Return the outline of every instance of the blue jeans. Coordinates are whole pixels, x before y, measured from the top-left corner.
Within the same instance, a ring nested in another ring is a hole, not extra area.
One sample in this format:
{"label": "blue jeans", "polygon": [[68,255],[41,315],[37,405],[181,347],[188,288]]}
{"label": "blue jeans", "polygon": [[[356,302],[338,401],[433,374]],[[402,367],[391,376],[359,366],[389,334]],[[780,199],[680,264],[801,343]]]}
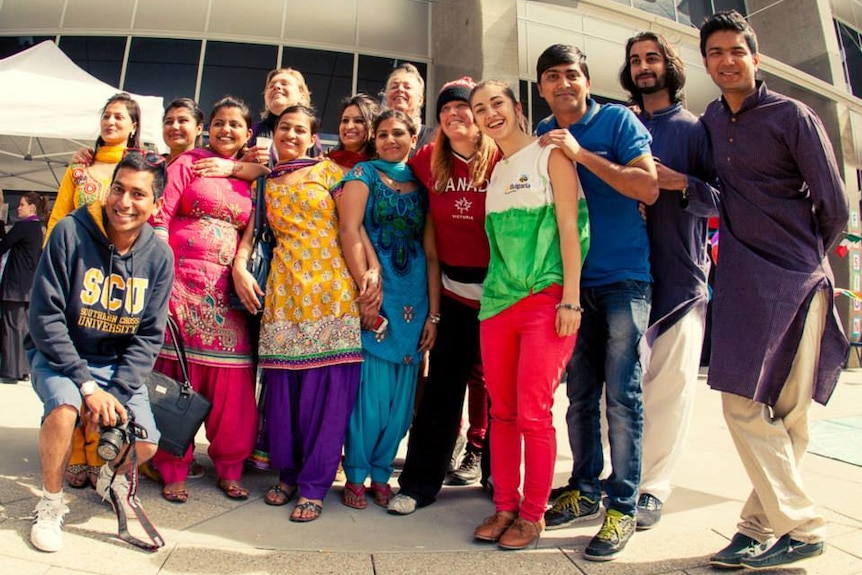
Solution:
{"label": "blue jeans", "polygon": [[567,392],[569,403],[566,418],[574,463],[569,485],[592,499],[601,499],[599,478],[603,465],[600,425],[600,404],[603,384],[606,388],[607,415],[613,472],[604,484],[609,501],[609,508],[634,516],[640,475],[642,432],[643,428],[642,371],[639,353],[639,344],[648,324],[651,302],[651,284],[630,280],[581,290],[581,302],[585,309],[573,355],[567,367]]}

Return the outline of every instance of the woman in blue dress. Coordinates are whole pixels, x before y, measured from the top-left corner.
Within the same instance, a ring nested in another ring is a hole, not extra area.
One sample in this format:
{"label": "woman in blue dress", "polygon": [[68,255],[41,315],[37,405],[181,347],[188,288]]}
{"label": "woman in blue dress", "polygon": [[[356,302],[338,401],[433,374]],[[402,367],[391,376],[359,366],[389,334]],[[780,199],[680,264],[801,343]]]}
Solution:
{"label": "woman in blue dress", "polygon": [[428,209],[427,192],[415,178],[405,163],[417,140],[415,123],[402,112],[388,109],[375,119],[373,130],[378,159],[357,164],[334,191],[339,211],[341,240],[348,267],[358,285],[364,359],[357,400],[351,415],[345,446],[344,468],[347,480],[342,499],[345,505],[358,509],[367,507],[365,480],[370,476],[373,502],[386,507],[391,495],[389,480],[393,470],[391,464],[400,442],[407,433],[411,421],[416,384],[423,354],[433,346],[439,321],[440,271],[436,255],[433,226],[426,216]]}

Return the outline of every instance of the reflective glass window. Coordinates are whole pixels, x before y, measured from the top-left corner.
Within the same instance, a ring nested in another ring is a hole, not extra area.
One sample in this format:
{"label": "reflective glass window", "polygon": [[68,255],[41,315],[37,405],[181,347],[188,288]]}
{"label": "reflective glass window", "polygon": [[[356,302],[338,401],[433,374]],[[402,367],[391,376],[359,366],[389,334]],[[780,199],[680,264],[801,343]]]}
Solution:
{"label": "reflective glass window", "polygon": [[53,40],[54,36],[2,36],[0,39],[0,59],[10,56],[27,49],[45,40]]}
{"label": "reflective glass window", "polygon": [[213,103],[228,94],[243,99],[249,107],[256,121],[258,113],[263,107],[263,90],[267,73],[277,65],[277,46],[211,41],[207,43],[200,93],[200,104],[207,114]]}
{"label": "reflective glass window", "polygon": [[[337,134],[339,107],[340,100],[351,95],[353,64],[353,54],[347,53],[284,47],[282,55],[282,67],[295,68],[302,73],[310,90],[312,103],[321,122],[321,133]],[[263,82],[261,82],[261,92],[263,87]]]}
{"label": "reflective glass window", "polygon": [[132,38],[125,80],[123,89],[143,95],[162,96],[166,104],[172,100],[181,97],[194,97],[201,42],[197,40],[164,39],[156,38]]}
{"label": "reflective glass window", "polygon": [[59,47],[80,67],[98,79],[113,86],[119,86],[122,63],[125,49],[126,37],[61,36]]}
{"label": "reflective glass window", "polygon": [[836,20],[835,23],[839,42],[839,46],[841,50],[845,76],[851,91],[855,96],[862,97],[862,34],[843,23]]}

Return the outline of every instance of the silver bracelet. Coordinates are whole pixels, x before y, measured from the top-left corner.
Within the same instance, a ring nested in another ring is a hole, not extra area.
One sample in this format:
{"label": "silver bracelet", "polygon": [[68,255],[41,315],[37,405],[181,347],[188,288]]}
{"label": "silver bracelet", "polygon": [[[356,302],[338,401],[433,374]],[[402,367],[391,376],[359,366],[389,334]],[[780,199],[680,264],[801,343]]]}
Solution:
{"label": "silver bracelet", "polygon": [[584,308],[579,305],[575,304],[567,303],[560,303],[555,305],[555,309],[559,310],[560,309],[566,309],[574,311],[583,313],[585,311]]}

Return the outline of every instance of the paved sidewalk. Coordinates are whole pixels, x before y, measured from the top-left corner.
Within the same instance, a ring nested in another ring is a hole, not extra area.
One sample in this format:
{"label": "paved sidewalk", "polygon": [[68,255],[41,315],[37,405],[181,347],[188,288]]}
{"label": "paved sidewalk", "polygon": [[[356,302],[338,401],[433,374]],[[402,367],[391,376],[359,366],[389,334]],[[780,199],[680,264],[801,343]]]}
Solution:
{"label": "paved sidewalk", "polygon": [[[636,534],[619,560],[603,564],[584,561],[582,551],[601,523],[597,520],[568,529],[546,532],[536,550],[509,553],[471,541],[472,530],[494,507],[479,487],[445,487],[436,504],[405,517],[390,516],[371,502],[367,510],[355,511],[339,504],[340,486],[336,486],[326,499],[322,518],[308,525],[288,522],[290,505],[280,508],[263,505],[262,494],[276,479],[273,474],[250,471],[245,480],[253,495],[247,502],[231,502],[218,491],[203,440],[198,445],[198,459],[208,467],[206,477],[188,482],[192,496],[184,506],[162,501],[157,484],[143,480],[140,495],[147,512],[168,543],[165,549],[153,554],[137,550],[113,537],[117,524],[109,506],[100,502],[93,490],[66,490],[71,513],[66,517],[64,550],[54,554],[41,553],[29,545],[30,519],[40,484],[38,472],[37,427],[42,407],[29,384],[0,385],[0,575],[118,574],[151,575],[326,573],[349,575],[500,573],[569,574],[651,574],[696,575],[717,573],[706,564],[708,555],[726,545],[735,528],[742,502],[749,492],[748,483],[721,416],[719,394],[708,389],[702,379],[688,446],[674,478],[676,489],[666,505],[661,523],[653,530]],[[808,454],[804,478],[830,525],[826,555],[791,568],[768,573],[849,575],[862,573],[862,467]],[[862,415],[862,370],[846,370],[829,406],[813,408],[812,420]],[[564,423],[566,396],[561,388],[555,409],[560,453],[556,469],[557,484],[564,483],[571,465]]]}

